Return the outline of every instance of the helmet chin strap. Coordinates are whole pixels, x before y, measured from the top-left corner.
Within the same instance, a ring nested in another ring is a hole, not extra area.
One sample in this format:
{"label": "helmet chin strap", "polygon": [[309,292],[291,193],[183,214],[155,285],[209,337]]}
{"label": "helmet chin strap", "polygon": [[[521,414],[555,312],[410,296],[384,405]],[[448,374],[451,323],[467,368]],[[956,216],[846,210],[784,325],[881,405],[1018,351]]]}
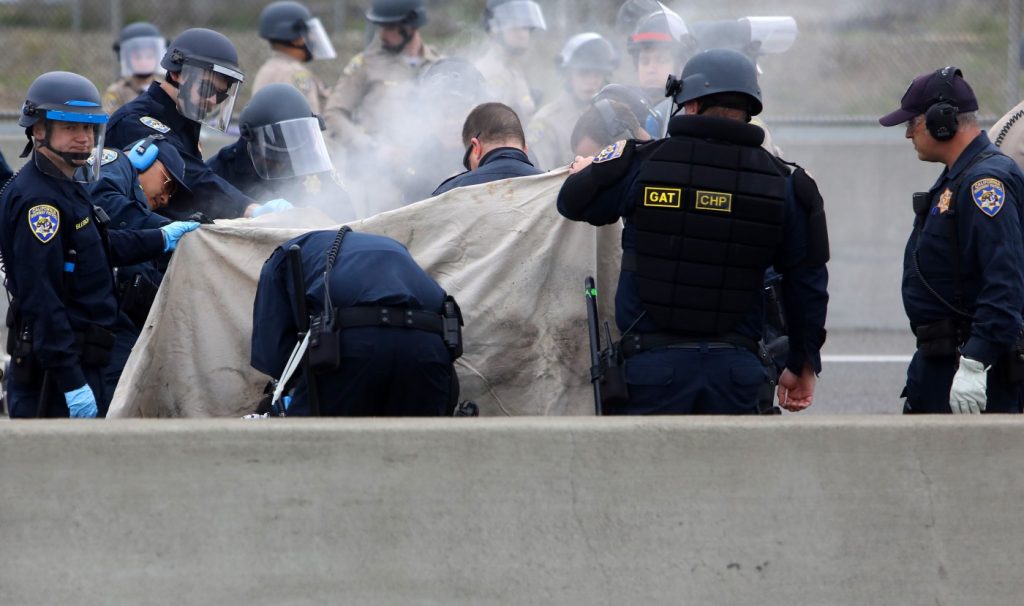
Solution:
{"label": "helmet chin strap", "polygon": [[[45,133],[44,137],[38,144],[38,148],[45,148],[58,157],[70,167],[78,168],[83,165],[88,158],[92,155],[92,151],[86,152],[68,152],[55,149],[50,143],[51,131],[51,126],[48,121],[45,126]],[[26,157],[30,151],[34,148],[34,139],[30,136],[29,141],[21,157]]]}

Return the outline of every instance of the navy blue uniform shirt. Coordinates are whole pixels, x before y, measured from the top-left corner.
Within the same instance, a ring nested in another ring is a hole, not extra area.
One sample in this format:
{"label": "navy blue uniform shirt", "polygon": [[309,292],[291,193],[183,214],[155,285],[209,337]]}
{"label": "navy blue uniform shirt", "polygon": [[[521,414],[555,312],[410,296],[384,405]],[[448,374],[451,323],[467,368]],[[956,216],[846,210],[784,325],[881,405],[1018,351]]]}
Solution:
{"label": "navy blue uniform shirt", "polygon": [[[418,265],[404,246],[395,240],[382,236],[352,231],[347,236],[330,276],[332,306],[341,308],[364,305],[396,306],[441,313],[445,294],[444,290]],[[270,376],[279,377],[297,340],[292,299],[293,290],[285,251],[294,243],[301,247],[309,314],[321,313],[324,304],[323,279],[327,251],[335,240],[336,230],[311,232],[283,243],[264,264],[254,305],[251,366]]]}
{"label": "navy blue uniform shirt", "polygon": [[[783,277],[783,293],[790,340],[790,352],[785,365],[794,373],[801,374],[805,363],[810,363],[815,372],[820,372],[820,347],[824,340],[824,326],[827,308],[827,270],[824,265],[805,267],[801,265],[808,252],[807,214],[794,197],[790,178],[787,187],[782,241],[771,264]],[[574,200],[565,195],[564,186],[557,199],[558,212],[571,220],[584,221],[597,226],[611,224],[623,218],[622,247],[624,251],[635,250],[635,231],[631,217],[639,194],[637,177],[644,159],[662,143],[663,139],[638,145],[624,177],[597,192],[591,200]],[[670,127],[670,135],[715,139],[719,142],[752,138],[750,129],[761,130],[756,126],[700,116],[686,115],[673,118]],[[659,327],[646,315],[637,291],[634,272],[621,270],[616,297],[616,322],[621,334],[628,330],[641,333],[659,332]],[[755,297],[755,306],[733,331],[754,340],[761,340],[764,324],[764,303],[762,297]],[[590,165],[566,180],[587,180],[595,166]],[[617,158],[612,162],[627,162],[626,158]]]}
{"label": "navy blue uniform shirt", "polygon": [[[972,316],[970,336],[961,352],[966,356],[990,365],[1013,344],[1021,329],[1024,306],[1024,243],[1022,235],[1021,205],[1024,192],[1024,176],[1014,162],[992,145],[985,132],[981,132],[961,154],[952,167],[945,169],[929,191],[930,207],[924,216],[915,218],[914,227],[905,249],[902,288],[904,307],[913,328],[940,320],[957,318],[922,282],[914,266],[914,253],[916,249],[920,270],[928,284],[949,303],[955,305],[956,296],[953,275],[952,229],[957,230],[963,311]],[[995,152],[984,159],[978,155]]]}
{"label": "navy blue uniform shirt", "polygon": [[442,183],[433,191],[432,196],[436,196],[459,187],[480,184],[516,177],[537,175],[544,172],[532,165],[525,153],[515,148],[503,147],[492,150],[482,157],[478,169],[457,174]]}
{"label": "navy blue uniform shirt", "polygon": [[114,112],[108,123],[105,140],[112,147],[124,149],[133,143],[150,135],[161,134],[177,149],[185,164],[185,181],[193,193],[181,192],[174,196],[166,208],[161,209],[159,213],[174,219],[184,219],[199,210],[212,219],[241,217],[248,206],[257,202],[211,171],[203,161],[199,143],[201,124],[181,116],[174,102],[162,89],[159,82],[153,82],[146,91]]}
{"label": "navy blue uniform shirt", "polygon": [[344,222],[355,219],[356,215],[350,198],[335,172],[328,172],[281,179],[263,179],[257,173],[248,152],[246,142],[241,139],[220,149],[218,153],[206,162],[213,172],[250,197],[263,202],[282,197],[297,206],[313,206],[323,211],[334,220]]}
{"label": "navy blue uniform shirt", "polygon": [[[131,264],[154,258],[163,253],[164,239],[160,230],[133,230],[109,231],[108,246],[104,244],[89,196],[82,184],[44,174],[31,158],[0,196],[0,247],[6,267],[8,291],[16,301],[20,321],[31,328],[34,354],[44,369],[51,370],[62,392],[86,385],[75,343],[74,331],[83,331],[92,323],[112,331],[120,314],[114,292],[112,265]],[[65,256],[70,249],[77,252],[77,261],[68,284],[66,301],[63,296]],[[38,162],[49,163],[41,155]]]}

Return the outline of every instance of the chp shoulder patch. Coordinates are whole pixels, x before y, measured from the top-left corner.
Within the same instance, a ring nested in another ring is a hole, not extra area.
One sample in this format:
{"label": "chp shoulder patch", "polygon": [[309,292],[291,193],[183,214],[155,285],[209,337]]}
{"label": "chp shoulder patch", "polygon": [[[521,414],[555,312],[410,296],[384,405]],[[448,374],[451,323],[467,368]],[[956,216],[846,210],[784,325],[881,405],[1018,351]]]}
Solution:
{"label": "chp shoulder patch", "polygon": [[37,239],[44,244],[49,243],[58,232],[60,224],[60,218],[58,209],[50,205],[43,204],[34,206],[29,209],[27,217],[30,228]]}
{"label": "chp shoulder patch", "polygon": [[597,164],[614,160],[622,156],[624,150],[627,142],[625,140],[621,140],[603,149],[594,158],[592,163]]}
{"label": "chp shoulder patch", "polygon": [[345,67],[343,70],[343,75],[348,76],[352,75],[354,72],[362,67],[364,63],[364,57],[363,53],[359,53],[353,57]]}
{"label": "chp shoulder patch", "polygon": [[1004,206],[1005,198],[1005,190],[1003,184],[999,180],[991,178],[984,178],[973,183],[971,189],[972,197],[977,207],[985,214],[990,217],[995,217]]}
{"label": "chp shoulder patch", "polygon": [[149,116],[144,116],[140,118],[140,122],[146,126],[162,134],[170,132],[170,128],[158,120]]}
{"label": "chp shoulder patch", "polygon": [[292,76],[292,83],[295,88],[303,92],[308,92],[312,87],[313,83],[312,74],[305,70],[295,72]]}
{"label": "chp shoulder patch", "polygon": [[[101,160],[100,162],[101,166],[106,165],[117,159],[117,150],[109,148],[103,148],[101,155]],[[95,153],[88,158],[87,162],[91,167],[95,162]]]}

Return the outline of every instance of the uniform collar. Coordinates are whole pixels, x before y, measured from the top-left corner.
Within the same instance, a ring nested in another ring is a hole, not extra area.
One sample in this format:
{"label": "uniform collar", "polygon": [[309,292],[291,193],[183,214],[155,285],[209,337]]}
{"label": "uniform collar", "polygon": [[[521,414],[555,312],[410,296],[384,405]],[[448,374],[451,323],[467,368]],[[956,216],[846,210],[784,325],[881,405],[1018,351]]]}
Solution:
{"label": "uniform collar", "polygon": [[178,110],[176,104],[162,88],[160,82],[154,80],[149,86],[147,92],[155,102],[159,104],[163,110],[157,118],[163,122],[174,131],[181,131],[190,132],[190,129],[196,129],[200,127],[199,124],[181,115]]}
{"label": "uniform collar", "polygon": [[668,132],[669,136],[685,136],[713,140],[717,140],[740,145],[754,147],[760,147],[764,140],[764,131],[758,126],[726,118],[700,115],[680,115],[672,118],[669,123]]}
{"label": "uniform collar", "polygon": [[958,178],[965,168],[971,164],[975,157],[986,149],[992,145],[986,133],[983,129],[963,151],[954,163],[953,167],[946,170],[940,179],[954,179]]}
{"label": "uniform collar", "polygon": [[506,158],[515,159],[533,166],[524,152],[519,149],[511,147],[500,147],[490,151],[482,157],[478,169],[492,162]]}

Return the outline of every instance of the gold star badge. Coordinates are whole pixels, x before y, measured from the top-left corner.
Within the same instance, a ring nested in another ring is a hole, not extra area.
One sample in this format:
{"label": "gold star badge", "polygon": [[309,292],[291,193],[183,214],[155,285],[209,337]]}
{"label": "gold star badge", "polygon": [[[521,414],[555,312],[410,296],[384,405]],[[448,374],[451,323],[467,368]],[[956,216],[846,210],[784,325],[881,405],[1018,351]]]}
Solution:
{"label": "gold star badge", "polygon": [[950,189],[946,188],[940,196],[937,206],[939,214],[947,213],[952,199],[952,193]]}

